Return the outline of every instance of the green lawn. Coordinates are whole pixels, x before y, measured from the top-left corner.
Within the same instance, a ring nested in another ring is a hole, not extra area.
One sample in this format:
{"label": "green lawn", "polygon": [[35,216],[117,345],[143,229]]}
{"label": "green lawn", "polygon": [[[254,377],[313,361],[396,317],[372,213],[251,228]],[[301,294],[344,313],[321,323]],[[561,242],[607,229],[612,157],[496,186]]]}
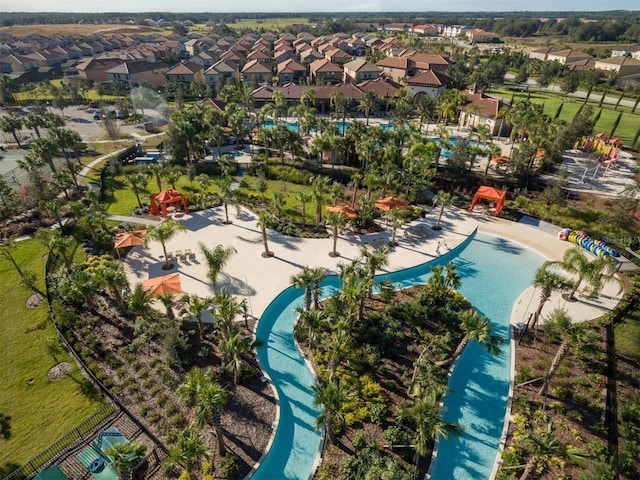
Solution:
{"label": "green lawn", "polygon": [[640,312],[636,311],[628,317],[620,324],[615,328],[616,350],[621,354],[640,362]]}
{"label": "green lawn", "polygon": [[[284,210],[286,214],[295,218],[296,220],[301,221],[301,204],[295,197],[298,191],[304,191],[311,192],[310,186],[305,186],[279,180],[266,180],[267,186],[267,190],[264,197],[271,199],[273,198],[273,192],[277,191],[285,193],[285,203]],[[259,197],[258,186],[259,181],[257,177],[245,176],[244,179],[249,187],[246,191],[251,192]],[[316,203],[313,201],[306,205],[306,217],[308,223],[315,219],[315,213]]]}
{"label": "green lawn", "polygon": [[[84,384],[82,376],[73,362],[66,353],[59,356],[59,360],[70,361],[74,366],[70,376],[54,382],[48,382],[47,372],[55,363],[54,359],[43,350],[42,341],[56,335],[47,318],[47,310],[44,304],[36,308],[26,308],[25,303],[31,292],[20,285],[20,278],[9,261],[2,259],[0,263],[0,277],[5,288],[0,291],[2,346],[0,350],[0,383],[2,387],[0,395],[0,413],[9,417],[10,437],[2,442],[0,453],[0,468],[11,470],[10,465],[17,466],[21,465],[93,413],[100,406],[99,402],[83,393]],[[42,277],[45,250],[35,239],[19,243],[14,255],[20,266],[25,270],[33,271]]]}
{"label": "green lawn", "polygon": [[[614,135],[623,140],[627,145],[631,144],[640,124],[640,108],[637,108],[635,114],[631,113],[632,107],[619,106],[615,111],[614,105],[605,103],[602,107],[598,106],[601,96],[600,94],[592,94],[588,103],[593,108],[594,116],[602,109],[600,117],[594,128],[594,133],[603,132],[609,135],[620,112],[624,112]],[[564,102],[559,118],[568,122],[571,121],[584,101],[578,98],[562,95],[561,93],[543,92],[536,89],[530,89],[529,93],[525,92],[514,92],[505,88],[500,89],[492,89],[489,94],[509,100],[513,97],[515,102],[521,99],[530,98],[531,102],[537,104],[544,104],[544,112],[554,118],[560,104]]]}
{"label": "green lawn", "polygon": [[292,17],[288,18],[279,18],[257,19],[240,19],[234,23],[229,23],[228,26],[234,29],[239,30],[245,29],[256,30],[263,28],[267,30],[278,30],[287,26],[294,24],[310,25],[308,17]]}

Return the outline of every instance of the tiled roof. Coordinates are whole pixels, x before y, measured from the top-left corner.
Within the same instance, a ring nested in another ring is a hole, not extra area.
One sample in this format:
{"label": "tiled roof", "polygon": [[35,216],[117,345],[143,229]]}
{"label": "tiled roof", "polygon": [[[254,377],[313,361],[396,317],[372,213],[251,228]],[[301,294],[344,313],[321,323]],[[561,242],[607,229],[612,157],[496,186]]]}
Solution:
{"label": "tiled roof", "polygon": [[371,90],[375,92],[378,96],[383,97],[395,97],[398,91],[403,88],[402,85],[390,79],[381,77],[374,80],[370,80],[359,83],[357,85],[358,88],[365,92]]}
{"label": "tiled roof", "polygon": [[262,63],[257,60],[252,60],[246,64],[242,69],[242,73],[270,73],[272,72],[271,68]]}
{"label": "tiled roof", "polygon": [[292,83],[282,86],[266,86],[258,88],[251,93],[255,100],[271,101],[273,91],[281,91],[288,100],[299,100],[305,90],[314,90],[316,100],[329,100],[334,93],[343,92],[346,98],[358,100],[363,95],[363,91],[356,87],[348,83],[331,86],[318,86],[298,85]]}
{"label": "tiled roof", "polygon": [[407,80],[407,85],[419,85],[439,87],[450,84],[450,78],[443,74],[432,70],[428,70],[424,72],[413,77],[409,77]]}
{"label": "tiled roof", "polygon": [[344,64],[344,68],[352,71],[359,72],[379,72],[380,68],[373,64],[362,58],[357,59],[352,61]]}
{"label": "tiled roof", "polygon": [[324,59],[319,59],[315,61],[310,64],[310,68],[312,72],[317,72],[321,73],[330,72],[343,72],[342,68],[336,64],[328,60],[323,58]]}

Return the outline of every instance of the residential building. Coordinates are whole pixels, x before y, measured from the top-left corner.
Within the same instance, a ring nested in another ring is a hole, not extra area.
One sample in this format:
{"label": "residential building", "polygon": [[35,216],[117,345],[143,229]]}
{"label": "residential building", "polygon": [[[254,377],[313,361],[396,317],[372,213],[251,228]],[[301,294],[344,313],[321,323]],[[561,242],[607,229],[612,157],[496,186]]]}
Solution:
{"label": "residential building", "polygon": [[307,76],[307,67],[300,63],[294,59],[289,59],[277,64],[277,71],[279,83],[284,84],[292,82],[298,83],[304,80]]}
{"label": "residential building", "polygon": [[257,59],[247,62],[241,71],[241,77],[242,81],[248,84],[253,84],[258,85],[271,83],[273,73],[270,65],[266,65]]}
{"label": "residential building", "polygon": [[325,81],[332,84],[341,82],[343,73],[343,69],[338,65],[325,58],[313,61],[310,65],[310,76],[314,82]]}
{"label": "residential building", "polygon": [[192,82],[204,84],[204,70],[202,66],[185,60],[170,68],[165,73],[166,82],[171,82],[192,83]]}
{"label": "residential building", "polygon": [[602,59],[595,59],[595,69],[604,70],[609,72],[613,72],[619,76],[625,76],[640,73],[640,60],[629,56],[619,56],[614,58]]}
{"label": "residential building", "polygon": [[357,83],[368,80],[374,80],[380,76],[381,69],[363,58],[359,58],[343,65],[344,72],[342,81],[345,83],[349,82],[353,83]]}
{"label": "residential building", "polygon": [[509,108],[509,105],[500,99],[487,96],[481,93],[476,92],[475,86],[471,86],[469,90],[465,91],[468,103],[464,106],[460,108],[459,126],[474,129],[481,125],[487,125],[491,135],[501,135],[508,131],[509,127],[503,119],[498,118],[499,110],[504,107]]}
{"label": "residential building", "polygon": [[165,74],[169,67],[164,62],[151,63],[144,61],[127,61],[107,71],[107,81],[114,81],[129,82],[135,85],[149,85],[155,88],[161,87],[165,82]]}
{"label": "residential building", "polygon": [[406,82],[408,87],[408,93],[413,97],[419,94],[425,94],[435,98],[448,88],[447,87],[450,82],[450,78],[444,74],[433,70],[428,70],[411,77],[407,78]]}

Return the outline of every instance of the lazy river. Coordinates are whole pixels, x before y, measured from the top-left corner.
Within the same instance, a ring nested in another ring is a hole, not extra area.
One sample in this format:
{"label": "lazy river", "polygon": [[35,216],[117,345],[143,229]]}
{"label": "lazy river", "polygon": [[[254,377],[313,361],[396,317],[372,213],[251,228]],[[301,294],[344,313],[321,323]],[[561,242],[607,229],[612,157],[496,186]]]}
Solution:
{"label": "lazy river", "polygon": [[[319,459],[321,433],[314,430],[314,423],[321,410],[313,406],[313,393],[310,387],[315,379],[293,341],[293,330],[297,308],[303,304],[303,291],[289,287],[277,296],[266,309],[258,324],[256,334],[266,345],[258,351],[259,362],[271,380],[278,396],[279,412],[276,431],[269,450],[250,478],[262,480],[308,479]],[[460,423],[465,429],[460,436],[440,441],[431,469],[431,480],[480,480],[489,478],[498,452],[506,412],[510,375],[511,345],[505,342],[499,356],[492,356],[476,343],[471,341],[457,362],[449,381],[450,392],[445,396],[443,416],[447,421]],[[377,277],[391,279],[398,288],[424,283],[429,275],[429,266],[455,262],[462,279],[461,293],[469,299],[478,311],[490,319],[496,333],[509,339],[509,324],[512,308],[519,295],[531,284],[535,270],[544,260],[540,255],[513,242],[484,234],[476,234],[443,256],[425,264]],[[339,279],[332,275],[323,285],[323,295],[331,295],[340,285]]]}

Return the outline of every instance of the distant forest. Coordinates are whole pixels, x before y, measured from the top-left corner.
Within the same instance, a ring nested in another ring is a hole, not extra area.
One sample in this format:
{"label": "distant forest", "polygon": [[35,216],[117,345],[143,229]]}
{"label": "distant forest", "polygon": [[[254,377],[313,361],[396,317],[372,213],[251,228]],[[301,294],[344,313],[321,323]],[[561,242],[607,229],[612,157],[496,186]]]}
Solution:
{"label": "distant forest", "polygon": [[430,24],[435,23],[448,25],[461,24],[494,32],[499,36],[524,37],[539,35],[562,35],[573,41],[608,42],[618,41],[640,43],[640,10],[631,11],[617,10],[602,12],[388,12],[384,13],[376,12],[268,13],[214,13],[210,12],[192,13],[154,12],[126,13],[35,13],[17,12],[3,13],[0,22],[0,26],[47,24],[64,24],[84,22],[112,23],[132,22],[143,25],[147,19],[175,21],[189,20],[201,24],[212,21],[218,24],[232,24],[241,19],[307,18],[309,23],[316,26],[317,33],[353,32],[362,28],[356,24],[361,22],[382,24],[395,23]]}

